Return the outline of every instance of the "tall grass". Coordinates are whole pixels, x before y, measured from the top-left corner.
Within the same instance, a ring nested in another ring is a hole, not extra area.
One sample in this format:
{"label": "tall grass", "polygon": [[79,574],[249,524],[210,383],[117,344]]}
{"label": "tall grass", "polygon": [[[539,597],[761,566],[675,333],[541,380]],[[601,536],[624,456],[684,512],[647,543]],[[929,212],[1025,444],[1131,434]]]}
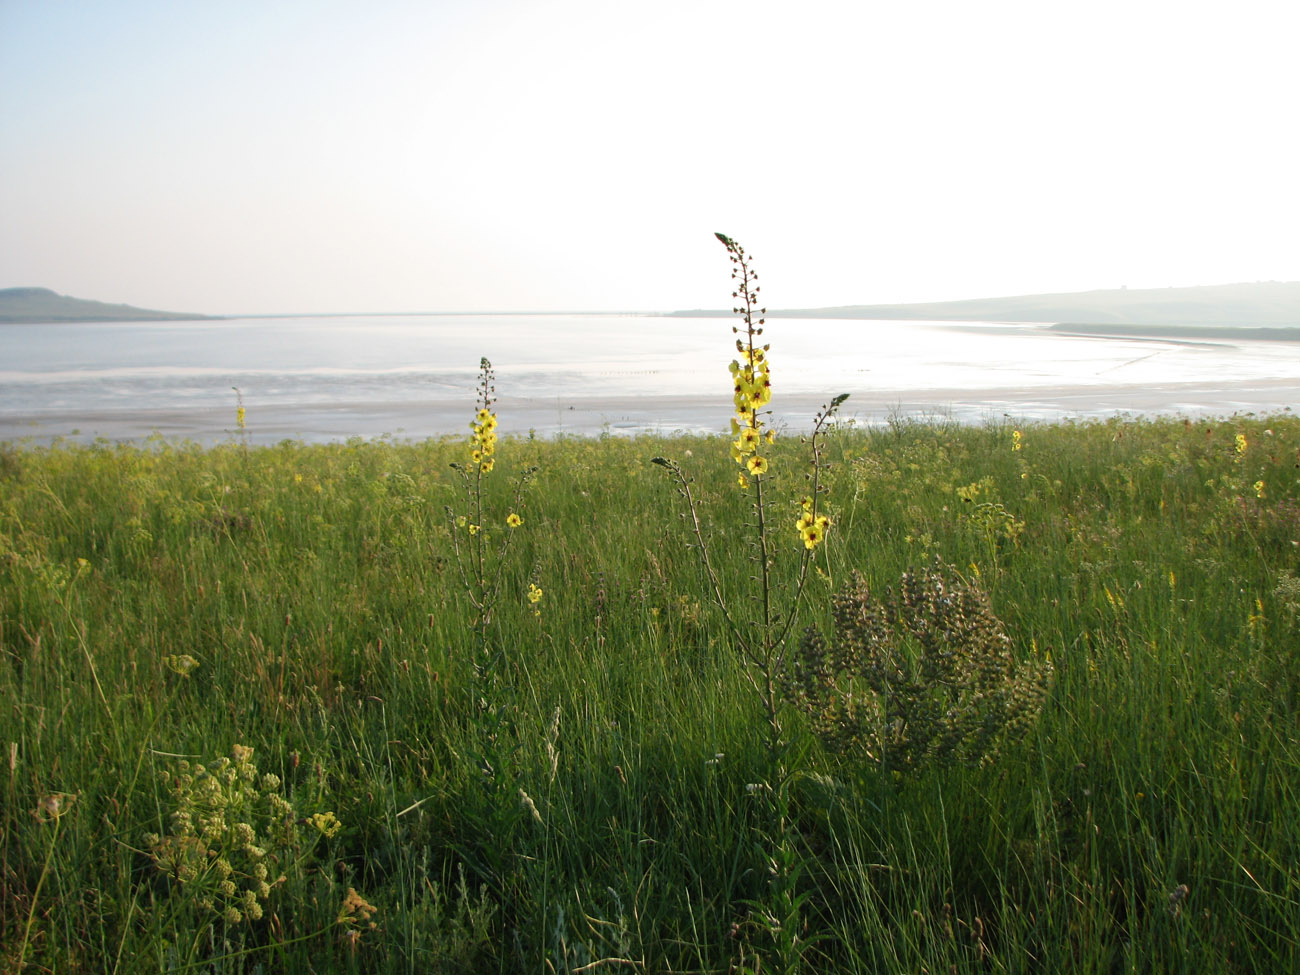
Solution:
{"label": "tall grass", "polygon": [[[39,971],[722,971],[763,965],[762,896],[772,864],[754,838],[763,810],[752,787],[769,776],[764,714],[686,543],[673,485],[655,474],[650,457],[693,455],[694,488],[717,536],[745,530],[724,438],[501,440],[496,458],[502,470],[538,469],[502,575],[492,623],[505,646],[492,704],[503,716],[491,754],[509,765],[508,788],[484,789],[482,723],[475,702],[478,619],[455,565],[447,506],[458,504],[463,440],[201,448],[178,444],[0,449],[0,939],[4,969]],[[985,589],[1020,658],[1050,654],[1055,680],[1040,722],[990,766],[889,773],[825,750],[796,712],[785,713],[782,731],[805,774],[792,781],[789,813],[810,968],[834,972],[1289,971],[1300,963],[1300,585],[1300,420],[1284,416],[1211,421],[1135,420],[1023,427],[896,422],[883,429],[833,428],[824,445],[833,531],[805,586],[806,618],[826,626],[831,593],[855,568],[878,591],[938,555]],[[174,831],[175,798],[163,778],[183,761],[212,763],[245,745],[301,818],[333,812],[343,829],[271,856],[276,880],[261,918],[230,923],[159,867],[148,837]],[[744,560],[714,560],[724,588],[741,592],[753,567]],[[484,479],[484,506],[512,511],[509,478]],[[791,436],[771,445],[772,465],[797,466],[800,447]],[[530,582],[546,592],[539,616],[526,596]]]}

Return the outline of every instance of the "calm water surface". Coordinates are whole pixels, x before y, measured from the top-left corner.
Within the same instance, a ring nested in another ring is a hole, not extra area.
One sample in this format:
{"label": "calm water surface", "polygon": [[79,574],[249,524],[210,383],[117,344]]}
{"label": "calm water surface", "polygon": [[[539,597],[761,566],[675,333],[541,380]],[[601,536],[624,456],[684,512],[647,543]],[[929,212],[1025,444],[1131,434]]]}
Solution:
{"label": "calm water surface", "polygon": [[[131,437],[154,427],[170,434],[211,439],[230,423],[237,386],[253,419],[276,418],[261,435],[268,440],[286,434],[317,440],[403,430],[408,436],[459,432],[472,403],[481,355],[494,361],[501,398],[541,431],[601,429],[719,429],[726,423],[732,337],[730,320],[640,316],[478,315],[255,318],[200,322],[0,326],[0,439],[72,433]],[[1230,412],[1266,404],[1236,393],[1265,388],[1278,405],[1288,405],[1300,389],[1300,348],[1293,343],[1147,340],[1068,336],[1036,325],[777,319],[768,323],[777,411],[783,395],[805,413],[814,399],[847,390],[851,404],[922,404],[931,409],[970,412],[983,400],[984,413],[1007,408],[1030,417],[1114,411],[1116,389],[1140,396],[1137,410]],[[1232,386],[1217,398],[1206,390]]]}

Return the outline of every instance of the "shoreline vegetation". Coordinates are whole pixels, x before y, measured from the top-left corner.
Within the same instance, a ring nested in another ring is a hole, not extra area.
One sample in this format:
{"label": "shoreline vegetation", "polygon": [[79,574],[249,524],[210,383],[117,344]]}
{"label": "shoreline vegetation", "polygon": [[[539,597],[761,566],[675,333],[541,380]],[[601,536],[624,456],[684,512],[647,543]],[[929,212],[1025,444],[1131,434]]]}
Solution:
{"label": "shoreline vegetation", "polygon": [[[463,526],[455,516],[469,439],[249,446],[242,423],[223,444],[0,446],[0,969],[42,971],[771,972],[774,956],[805,972],[1282,972],[1300,963],[1300,417],[1143,418],[1023,425],[896,419],[878,428],[830,426],[820,456],[828,537],[812,554],[801,622],[833,632],[836,594],[854,573],[882,598],[908,568],[941,564],[986,595],[1010,660],[1052,668],[1042,712],[986,763],[889,766],[834,746],[793,700],[781,710],[780,841],[773,847],[770,723],[679,524],[680,500],[651,458],[687,457],[722,591],[744,593],[754,566],[721,553],[747,526],[727,437],[493,438],[487,459],[482,430],[508,407],[489,399],[475,419],[477,462],[495,461]],[[798,436],[763,445],[771,499],[803,491]],[[476,576],[494,586],[491,618],[478,617],[457,565],[478,550],[501,554]],[[801,554],[797,502],[773,501],[775,546]]]}

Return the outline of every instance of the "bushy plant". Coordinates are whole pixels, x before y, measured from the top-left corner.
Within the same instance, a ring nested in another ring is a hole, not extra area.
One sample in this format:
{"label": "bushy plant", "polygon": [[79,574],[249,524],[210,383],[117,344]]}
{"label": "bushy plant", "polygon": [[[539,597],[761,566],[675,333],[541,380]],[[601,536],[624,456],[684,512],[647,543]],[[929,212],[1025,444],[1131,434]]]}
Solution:
{"label": "bushy plant", "polygon": [[286,881],[288,873],[306,857],[321,838],[334,837],[342,826],[332,811],[303,815],[284,793],[281,779],[272,773],[260,773],[253,760],[253,748],[235,744],[231,755],[205,765],[183,761],[160,774],[171,800],[167,833],[145,835],[145,845],[157,869],[176,883],[176,891],[189,897],[201,908],[215,912],[228,926],[260,919],[274,889]]}
{"label": "bushy plant", "polygon": [[810,716],[817,735],[835,751],[860,753],[878,767],[908,771],[931,763],[979,765],[990,760],[1004,741],[1031,725],[1040,711],[1053,670],[1046,657],[1019,664],[1013,656],[1009,637],[979,587],[937,561],[930,570],[904,572],[897,590],[878,601],[857,571],[831,601],[834,629],[829,638],[812,626],[800,640],[788,677],[789,693]]}

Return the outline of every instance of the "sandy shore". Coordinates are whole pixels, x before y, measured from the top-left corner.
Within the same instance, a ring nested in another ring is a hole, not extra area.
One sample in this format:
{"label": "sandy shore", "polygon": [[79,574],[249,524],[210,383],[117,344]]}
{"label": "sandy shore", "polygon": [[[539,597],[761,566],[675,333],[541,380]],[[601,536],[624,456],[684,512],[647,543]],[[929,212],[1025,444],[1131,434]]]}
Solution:
{"label": "sandy shore", "polygon": [[[1116,414],[1226,416],[1236,413],[1274,413],[1300,407],[1300,381],[1275,379],[1212,384],[1110,385],[1030,388],[946,389],[882,392],[853,390],[840,416],[860,424],[881,424],[893,417],[915,418],[950,417],[964,423],[1007,417],[1019,421],[1104,417]],[[638,395],[634,397],[501,398],[496,405],[503,434],[550,436],[724,431],[731,411],[729,397]],[[309,442],[343,441],[351,437],[413,439],[464,433],[473,405],[460,399],[382,403],[372,402],[297,405],[248,405],[248,436],[251,443],[268,444],[287,439]],[[79,443],[97,440],[137,442],[153,437],[210,444],[235,438],[232,409],[193,408],[189,409],[102,412],[94,415],[55,412],[0,416],[0,440],[44,444],[61,438]],[[788,394],[774,401],[775,422],[797,431],[805,427],[828,397]]]}

